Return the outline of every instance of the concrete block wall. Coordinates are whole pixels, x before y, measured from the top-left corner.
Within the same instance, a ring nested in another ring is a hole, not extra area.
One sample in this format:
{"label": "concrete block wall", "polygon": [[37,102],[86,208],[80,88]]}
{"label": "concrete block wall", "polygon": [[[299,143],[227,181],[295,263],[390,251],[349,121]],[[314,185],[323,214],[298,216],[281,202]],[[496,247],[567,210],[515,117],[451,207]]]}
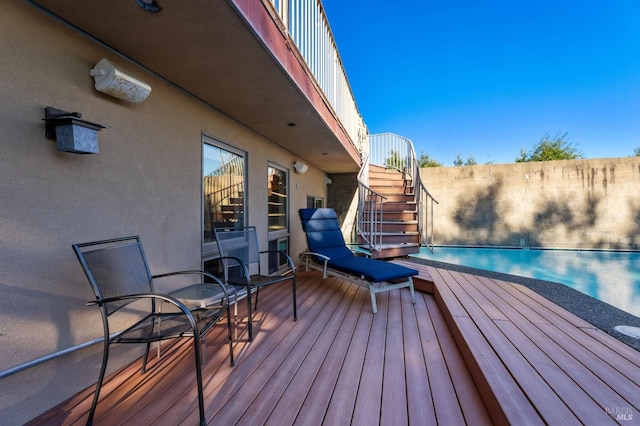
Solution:
{"label": "concrete block wall", "polygon": [[421,170],[421,176],[428,189],[441,204],[435,206],[434,222],[435,230],[435,243],[441,245],[519,246],[540,247],[618,249],[640,249],[640,157],[614,158],[450,167],[425,168]]}

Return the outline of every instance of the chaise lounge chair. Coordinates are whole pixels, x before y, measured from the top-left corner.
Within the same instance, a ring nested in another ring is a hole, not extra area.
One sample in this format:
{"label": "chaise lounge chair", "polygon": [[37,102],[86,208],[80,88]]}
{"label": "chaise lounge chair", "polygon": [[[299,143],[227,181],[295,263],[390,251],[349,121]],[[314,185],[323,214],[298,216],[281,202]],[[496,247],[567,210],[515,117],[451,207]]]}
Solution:
{"label": "chaise lounge chair", "polygon": [[415,304],[415,297],[412,276],[417,275],[418,271],[393,263],[371,258],[356,256],[346,245],[334,210],[329,208],[308,208],[298,210],[306,236],[309,250],[301,254],[305,261],[306,269],[315,269],[323,272],[323,279],[333,275],[369,289],[371,297],[373,314],[377,313],[376,294],[382,292],[405,287],[410,289],[413,303]]}

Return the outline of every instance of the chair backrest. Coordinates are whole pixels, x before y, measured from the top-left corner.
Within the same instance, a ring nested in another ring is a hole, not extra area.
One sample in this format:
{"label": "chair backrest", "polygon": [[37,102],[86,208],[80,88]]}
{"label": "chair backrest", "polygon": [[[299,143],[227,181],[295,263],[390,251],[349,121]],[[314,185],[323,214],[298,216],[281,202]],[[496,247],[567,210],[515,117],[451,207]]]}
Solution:
{"label": "chair backrest", "polygon": [[307,208],[299,210],[301,222],[306,235],[309,250],[318,253],[328,256],[333,259],[353,256],[352,252],[347,247],[338,221],[336,212],[331,208]]}
{"label": "chair backrest", "polygon": [[[153,282],[140,239],[138,236],[120,238],[72,245],[74,250],[98,300],[131,294],[150,293],[154,292]],[[104,304],[106,314],[109,315],[129,304],[128,300]]]}
{"label": "chair backrest", "polygon": [[[241,228],[218,228],[214,229],[214,233],[219,251],[220,257],[233,257],[238,259],[251,271],[251,264],[259,264],[260,257],[256,229],[254,226]],[[225,275],[229,268],[238,265],[233,260],[223,259],[223,264],[225,268]]]}

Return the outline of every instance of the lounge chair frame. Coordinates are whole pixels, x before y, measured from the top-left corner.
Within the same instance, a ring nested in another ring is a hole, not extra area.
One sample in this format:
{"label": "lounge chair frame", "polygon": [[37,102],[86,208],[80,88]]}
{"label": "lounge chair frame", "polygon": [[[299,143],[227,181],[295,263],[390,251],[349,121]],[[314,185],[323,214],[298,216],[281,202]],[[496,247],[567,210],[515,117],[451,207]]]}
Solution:
{"label": "lounge chair frame", "polygon": [[[342,236],[335,211],[327,208],[300,209],[300,216],[310,250],[301,253],[300,257],[307,270],[311,269],[321,271],[324,279],[333,276],[343,279],[368,289],[370,294],[373,314],[377,313],[376,294],[383,292],[406,287],[410,290],[412,301],[415,305],[415,293],[412,276],[417,275],[418,271],[395,264],[390,265],[382,260],[367,258],[361,260],[347,248]],[[351,258],[353,263],[357,262],[374,269],[384,264],[392,270],[384,273],[374,273],[366,270],[356,271],[352,268],[341,269],[331,264],[333,258],[326,253],[334,253],[339,256],[343,263],[348,263]],[[331,234],[330,238],[334,241],[335,247],[316,248],[323,244],[309,236],[314,232],[325,235]],[[315,220],[318,225],[311,224]]]}

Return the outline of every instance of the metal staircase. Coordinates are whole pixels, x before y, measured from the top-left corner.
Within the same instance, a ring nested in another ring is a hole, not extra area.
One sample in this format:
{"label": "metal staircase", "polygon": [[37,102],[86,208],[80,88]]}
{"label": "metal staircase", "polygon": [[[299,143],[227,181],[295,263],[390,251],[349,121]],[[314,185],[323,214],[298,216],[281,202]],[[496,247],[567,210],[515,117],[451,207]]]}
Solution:
{"label": "metal staircase", "polygon": [[358,244],[374,258],[386,258],[401,257],[419,252],[421,246],[426,246],[433,251],[433,207],[437,202],[428,191],[420,179],[419,167],[412,142],[406,138],[389,133],[369,136],[369,153],[358,176],[359,188],[359,197],[357,226]]}

